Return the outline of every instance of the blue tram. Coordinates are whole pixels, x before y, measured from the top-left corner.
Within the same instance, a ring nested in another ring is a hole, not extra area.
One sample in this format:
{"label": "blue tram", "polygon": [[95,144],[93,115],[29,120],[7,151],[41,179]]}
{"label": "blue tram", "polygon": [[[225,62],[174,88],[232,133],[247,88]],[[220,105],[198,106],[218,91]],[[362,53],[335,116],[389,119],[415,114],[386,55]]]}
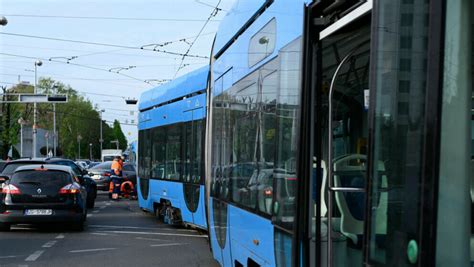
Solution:
{"label": "blue tram", "polygon": [[208,82],[209,67],[206,66],[174,80],[168,83],[145,92],[141,95],[139,107],[138,172],[138,185],[139,206],[144,210],[154,213],[165,222],[171,224],[184,224],[207,230],[204,187],[204,143],[206,108],[206,90]]}
{"label": "blue tram", "polygon": [[210,242],[215,259],[223,266],[288,266],[291,262],[296,203],[298,135],[298,121],[301,84],[300,80],[301,70],[303,20],[304,16],[304,1],[285,0],[275,1],[238,1],[221,23],[213,48],[211,68],[212,80],[209,95],[210,114],[208,118],[210,155],[206,163],[209,194],[209,208]]}
{"label": "blue tram", "polygon": [[224,266],[474,266],[474,214],[474,153],[473,62],[474,4],[469,0],[449,1],[377,0],[255,0],[237,2],[222,22],[214,43],[211,65],[211,85],[209,89],[206,146],[206,185],[208,196],[208,219],[210,243],[214,258]]}

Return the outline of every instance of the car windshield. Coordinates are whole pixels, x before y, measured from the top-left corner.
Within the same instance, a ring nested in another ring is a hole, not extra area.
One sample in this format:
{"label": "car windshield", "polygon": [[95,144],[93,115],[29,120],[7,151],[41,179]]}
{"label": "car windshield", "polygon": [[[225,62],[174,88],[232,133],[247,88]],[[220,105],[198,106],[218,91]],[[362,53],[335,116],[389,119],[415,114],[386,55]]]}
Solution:
{"label": "car windshield", "polygon": [[81,175],[81,170],[74,162],[65,160],[67,161],[52,161],[48,162],[49,164],[58,165],[67,166],[71,167],[75,175]]}
{"label": "car windshield", "polygon": [[23,166],[27,165],[36,164],[32,162],[18,162],[16,163],[10,163],[7,165],[6,166],[2,172],[3,175],[10,175],[14,173],[17,168]]}
{"label": "car windshield", "polygon": [[70,175],[66,172],[62,171],[56,171],[52,170],[42,171],[29,170],[27,171],[22,171],[14,173],[9,183],[16,184],[20,184],[31,183],[40,184],[44,186],[51,185],[63,185],[68,184],[72,182]]}
{"label": "car windshield", "polygon": [[97,165],[92,168],[88,169],[91,171],[111,170],[111,166],[112,162],[110,161],[108,162],[104,162]]}

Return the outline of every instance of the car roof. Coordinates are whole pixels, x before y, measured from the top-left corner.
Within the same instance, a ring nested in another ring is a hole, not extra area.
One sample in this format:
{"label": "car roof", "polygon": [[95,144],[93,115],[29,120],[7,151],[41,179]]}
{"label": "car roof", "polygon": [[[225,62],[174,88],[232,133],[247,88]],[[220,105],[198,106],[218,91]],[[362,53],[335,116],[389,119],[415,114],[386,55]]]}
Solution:
{"label": "car roof", "polygon": [[16,169],[15,172],[31,170],[39,169],[43,168],[49,170],[62,171],[71,173],[70,172],[72,171],[71,167],[67,166],[60,165],[46,164],[31,164],[33,165],[28,165],[22,166]]}

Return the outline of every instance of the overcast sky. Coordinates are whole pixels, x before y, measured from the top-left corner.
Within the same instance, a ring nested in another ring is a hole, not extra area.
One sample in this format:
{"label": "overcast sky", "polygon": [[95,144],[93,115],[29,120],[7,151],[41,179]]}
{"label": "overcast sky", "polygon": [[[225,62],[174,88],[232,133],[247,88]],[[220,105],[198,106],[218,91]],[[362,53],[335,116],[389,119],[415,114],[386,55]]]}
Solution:
{"label": "overcast sky", "polygon": [[[156,80],[172,79],[207,64],[209,55],[213,39],[219,24],[234,0],[222,0],[219,6],[222,10],[212,17],[188,53],[196,57],[186,57],[183,63],[184,67],[178,71],[182,56],[151,51],[154,46],[147,46],[146,50],[132,49],[150,44],[163,44],[156,49],[181,54],[185,53],[212,13],[219,0],[40,0],[0,0],[0,14],[8,17],[8,25],[0,28],[0,84],[10,86],[19,80],[34,83],[34,58],[43,59],[43,66],[38,68],[38,77],[49,77],[70,85],[105,110],[104,119],[110,121],[117,119],[123,123],[137,119],[136,112],[132,117],[129,111],[136,110],[137,106],[126,106],[124,98],[138,98],[142,92],[158,85]],[[123,126],[124,132],[129,140],[135,140],[137,136],[137,126]],[[20,36],[25,35],[70,40],[80,42],[67,42]],[[81,42],[90,42],[110,45],[111,46],[86,44]],[[65,64],[67,58],[71,59],[69,64]],[[119,71],[122,75],[108,71]],[[149,85],[145,80],[151,80]],[[10,56],[5,54],[19,55]],[[103,94],[111,96],[96,95]]]}

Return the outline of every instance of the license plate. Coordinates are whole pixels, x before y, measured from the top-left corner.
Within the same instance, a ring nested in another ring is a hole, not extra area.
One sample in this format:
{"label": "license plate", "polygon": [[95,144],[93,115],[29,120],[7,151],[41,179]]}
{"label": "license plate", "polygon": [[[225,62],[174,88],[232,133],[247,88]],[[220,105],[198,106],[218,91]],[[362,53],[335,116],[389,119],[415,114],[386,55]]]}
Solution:
{"label": "license plate", "polygon": [[52,210],[50,209],[29,209],[25,210],[25,215],[52,215]]}

